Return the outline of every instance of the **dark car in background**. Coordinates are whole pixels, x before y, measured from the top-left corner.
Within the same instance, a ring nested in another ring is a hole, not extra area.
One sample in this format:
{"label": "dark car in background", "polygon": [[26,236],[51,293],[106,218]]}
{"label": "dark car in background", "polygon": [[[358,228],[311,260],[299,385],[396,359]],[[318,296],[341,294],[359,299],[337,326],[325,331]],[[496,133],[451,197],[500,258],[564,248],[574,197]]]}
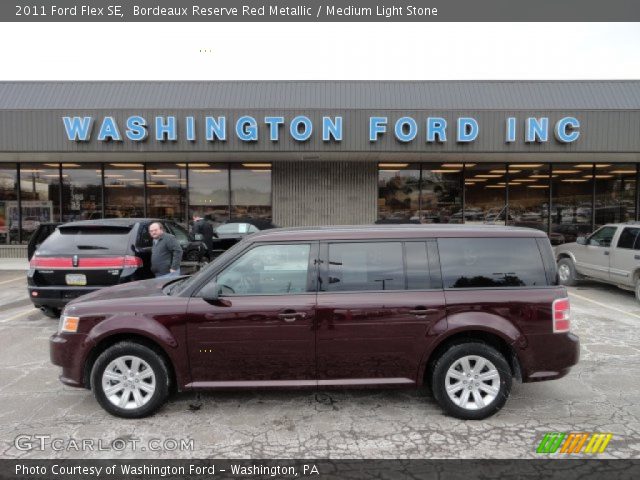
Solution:
{"label": "dark car in background", "polygon": [[163,224],[165,231],[176,236],[183,249],[182,269],[184,273],[195,270],[209,261],[209,254],[203,242],[192,240],[185,229],[171,221],[157,219],[129,218],[80,221],[57,225],[53,232],[42,241],[31,258],[28,279],[29,295],[34,305],[50,316],[57,317],[61,308],[72,299],[101,288],[153,277],[150,267],[152,240],[148,232],[149,225],[156,221]]}
{"label": "dark car in background", "polygon": [[57,332],[50,339],[51,362],[63,368],[60,380],[68,386],[91,388],[99,404],[113,415],[134,418],[151,414],[161,407],[172,390],[185,391],[272,388],[413,388],[428,384],[436,400],[448,414],[464,419],[483,419],[497,412],[506,403],[514,377],[528,383],[562,378],[579,359],[579,339],[570,332],[570,305],[565,287],[558,285],[553,251],[544,232],[524,228],[481,226],[376,225],[350,227],[279,229],[249,235],[195,275],[187,278],[147,280],[96,291],[65,306]]}
{"label": "dark car in background", "polygon": [[264,230],[270,229],[275,227],[270,221],[261,221],[253,219],[235,219],[218,225],[214,227],[214,236],[212,240],[213,247],[210,253],[211,258],[215,258],[227,250],[232,246],[248,235]]}

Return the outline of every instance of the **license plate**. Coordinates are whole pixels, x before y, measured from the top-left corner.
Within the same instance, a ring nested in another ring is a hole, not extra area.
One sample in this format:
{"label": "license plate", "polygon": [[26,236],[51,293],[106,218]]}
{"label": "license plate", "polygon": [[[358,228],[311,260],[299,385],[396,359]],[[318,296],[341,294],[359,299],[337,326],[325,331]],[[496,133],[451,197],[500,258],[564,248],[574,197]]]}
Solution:
{"label": "license plate", "polygon": [[87,283],[85,274],[66,274],[65,277],[66,283],[67,285],[76,286],[85,286]]}

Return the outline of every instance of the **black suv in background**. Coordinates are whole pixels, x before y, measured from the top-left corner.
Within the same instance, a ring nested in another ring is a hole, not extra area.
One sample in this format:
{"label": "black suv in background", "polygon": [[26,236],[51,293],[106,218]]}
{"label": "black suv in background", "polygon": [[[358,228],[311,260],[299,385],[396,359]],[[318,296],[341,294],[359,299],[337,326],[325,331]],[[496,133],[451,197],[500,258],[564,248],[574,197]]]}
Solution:
{"label": "black suv in background", "polygon": [[31,259],[28,280],[29,295],[34,305],[50,316],[57,317],[62,307],[72,299],[104,287],[153,277],[150,267],[152,240],[148,232],[149,225],[156,221],[163,224],[165,231],[176,236],[183,249],[182,269],[184,274],[209,261],[206,245],[200,241],[193,241],[185,229],[171,221],[155,219],[128,218],[80,221],[62,224],[42,242]]}

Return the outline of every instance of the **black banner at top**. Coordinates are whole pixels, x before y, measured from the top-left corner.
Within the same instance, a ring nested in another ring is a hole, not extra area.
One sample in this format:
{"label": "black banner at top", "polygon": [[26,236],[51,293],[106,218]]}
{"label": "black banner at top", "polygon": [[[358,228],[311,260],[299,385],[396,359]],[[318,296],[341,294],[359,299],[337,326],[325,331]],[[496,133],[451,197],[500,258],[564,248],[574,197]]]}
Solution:
{"label": "black banner at top", "polygon": [[88,0],[16,0],[0,2],[0,22],[345,22],[601,22],[640,22],[640,2],[635,0],[368,0]]}

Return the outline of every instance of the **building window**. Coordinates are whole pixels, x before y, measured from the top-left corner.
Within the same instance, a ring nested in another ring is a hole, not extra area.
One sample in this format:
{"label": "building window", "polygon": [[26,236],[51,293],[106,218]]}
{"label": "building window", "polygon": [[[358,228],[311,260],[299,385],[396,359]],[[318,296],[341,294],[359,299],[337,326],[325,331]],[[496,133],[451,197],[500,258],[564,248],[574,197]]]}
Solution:
{"label": "building window", "polygon": [[595,228],[607,223],[614,223],[630,221],[635,219],[636,177],[636,164],[600,164],[603,166],[597,167],[594,179],[595,183]]}
{"label": "building window", "polygon": [[187,189],[186,168],[183,164],[159,164],[152,163],[147,165],[146,172],[147,204],[147,217],[160,218],[174,221],[178,223],[186,223],[186,193]]}
{"label": "building window", "polygon": [[463,164],[446,163],[442,164],[422,164],[420,204],[420,223],[462,223],[462,178]]}
{"label": "building window", "polygon": [[[556,243],[574,242],[578,236],[586,235],[593,230],[592,221],[593,175],[594,165],[589,163],[580,164],[552,164],[552,183],[551,228],[552,238],[556,238]],[[603,165],[597,165],[597,169],[601,169]]]}
{"label": "building window", "polygon": [[549,195],[550,189],[549,164],[516,164],[509,164],[508,198],[509,208],[509,224],[518,226],[538,229],[547,232],[549,216]]}
{"label": "building window", "polygon": [[271,200],[271,163],[244,163],[240,165],[232,165],[230,173],[231,207],[231,219],[259,219],[270,221],[272,217]]}
{"label": "building window", "polygon": [[20,167],[21,211],[21,243],[28,243],[30,237],[40,224],[59,221],[60,217],[60,168],[58,163],[37,164],[31,163],[22,163]]}
{"label": "building window", "polygon": [[378,221],[384,223],[405,223],[418,221],[420,194],[420,165],[404,163],[380,163],[378,178]]}
{"label": "building window", "polygon": [[17,197],[16,164],[0,164],[0,244],[7,244],[17,243],[18,239],[18,212]]}
{"label": "building window", "polygon": [[102,176],[100,164],[86,164],[82,165],[77,163],[62,163],[62,222],[90,219],[97,219],[102,218]]}
{"label": "building window", "polygon": [[229,172],[228,167],[224,164],[194,163],[188,164],[189,170],[189,217],[196,213],[211,221],[216,222],[226,221],[229,217],[229,207],[230,203],[229,192]]}
{"label": "building window", "polygon": [[500,224],[504,225],[507,213],[506,204],[506,165],[502,164],[466,163],[465,168],[465,176],[464,180],[465,196],[464,223],[477,223]]}
{"label": "building window", "polygon": [[104,192],[105,214],[105,218],[136,217],[144,217],[144,165],[141,163],[109,163],[104,165]]}

